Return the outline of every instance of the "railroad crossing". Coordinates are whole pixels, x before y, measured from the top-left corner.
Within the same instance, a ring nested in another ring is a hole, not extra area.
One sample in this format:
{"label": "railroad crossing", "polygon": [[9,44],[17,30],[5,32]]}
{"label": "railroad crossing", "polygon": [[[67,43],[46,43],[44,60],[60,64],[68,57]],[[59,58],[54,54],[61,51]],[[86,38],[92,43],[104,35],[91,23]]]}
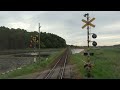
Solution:
{"label": "railroad crossing", "polygon": [[93,65],[90,61],[90,56],[93,56],[95,54],[88,51],[91,50],[89,48],[89,43],[92,42],[94,42],[92,44],[93,46],[97,46],[97,42],[89,40],[89,35],[92,34],[92,38],[96,39],[95,38],[98,36],[94,33],[89,33],[89,28],[90,26],[94,28],[95,26],[95,25],[91,23],[95,20],[95,18],[91,18],[93,19],[89,20],[90,16],[89,18],[89,13],[88,13],[83,16],[87,18],[87,20],[82,19],[82,22],[86,23],[82,26],[82,28],[83,30],[86,26],[87,28],[87,36],[88,48],[86,52],[85,51],[84,56],[87,56],[87,61],[84,65],[84,67],[87,72],[86,76],[89,78],[92,77],[91,73],[91,69]]}

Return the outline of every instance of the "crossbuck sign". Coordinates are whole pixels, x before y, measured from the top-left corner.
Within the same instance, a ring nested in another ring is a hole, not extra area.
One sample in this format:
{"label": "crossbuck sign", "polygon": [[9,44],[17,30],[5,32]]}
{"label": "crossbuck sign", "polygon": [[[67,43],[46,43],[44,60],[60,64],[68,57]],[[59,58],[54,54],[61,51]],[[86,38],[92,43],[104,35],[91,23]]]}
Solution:
{"label": "crossbuck sign", "polygon": [[87,23],[83,26],[82,27],[83,30],[85,27],[91,25],[89,26],[95,27],[95,25],[91,23],[91,22],[95,20],[95,18],[93,18],[89,21],[87,21],[83,19],[81,20],[85,23]]}

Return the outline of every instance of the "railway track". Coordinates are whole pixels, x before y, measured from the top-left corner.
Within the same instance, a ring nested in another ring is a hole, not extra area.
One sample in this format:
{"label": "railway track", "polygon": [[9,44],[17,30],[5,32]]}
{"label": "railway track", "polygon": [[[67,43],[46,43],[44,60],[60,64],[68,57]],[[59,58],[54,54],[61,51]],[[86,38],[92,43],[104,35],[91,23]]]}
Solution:
{"label": "railway track", "polygon": [[68,52],[68,51],[67,49],[62,57],[60,57],[60,58],[55,64],[51,70],[49,72],[44,78],[45,79],[63,79],[64,77],[65,70],[67,62]]}
{"label": "railway track", "polygon": [[61,56],[56,62],[51,69],[44,73],[44,72],[40,75],[42,76],[38,76],[37,79],[64,79],[65,77],[66,65],[68,61],[68,57],[69,51],[67,48],[64,53],[63,52],[63,56],[62,54]]}

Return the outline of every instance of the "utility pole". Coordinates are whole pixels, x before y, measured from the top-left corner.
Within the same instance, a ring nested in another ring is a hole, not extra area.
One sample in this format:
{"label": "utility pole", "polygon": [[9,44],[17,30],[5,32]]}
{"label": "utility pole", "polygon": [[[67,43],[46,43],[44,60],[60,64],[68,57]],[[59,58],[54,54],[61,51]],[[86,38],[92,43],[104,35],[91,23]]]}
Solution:
{"label": "utility pole", "polygon": [[41,27],[39,22],[39,24],[39,60],[40,58],[40,29]]}
{"label": "utility pole", "polygon": [[[87,31],[88,41],[87,39],[88,43],[88,49],[89,47],[89,24],[87,27]],[[87,22],[89,22],[89,13],[85,14],[87,15]]]}

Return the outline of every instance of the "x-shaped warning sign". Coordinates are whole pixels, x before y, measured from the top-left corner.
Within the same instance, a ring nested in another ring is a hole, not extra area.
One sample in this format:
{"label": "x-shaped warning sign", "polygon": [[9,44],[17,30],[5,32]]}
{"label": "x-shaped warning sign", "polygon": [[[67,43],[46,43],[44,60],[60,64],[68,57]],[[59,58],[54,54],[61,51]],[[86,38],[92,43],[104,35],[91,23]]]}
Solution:
{"label": "x-shaped warning sign", "polygon": [[95,27],[95,25],[91,23],[91,22],[95,20],[95,18],[93,18],[89,21],[87,21],[83,19],[81,20],[85,23],[86,23],[83,27],[82,25],[82,29],[89,25],[93,27]]}

